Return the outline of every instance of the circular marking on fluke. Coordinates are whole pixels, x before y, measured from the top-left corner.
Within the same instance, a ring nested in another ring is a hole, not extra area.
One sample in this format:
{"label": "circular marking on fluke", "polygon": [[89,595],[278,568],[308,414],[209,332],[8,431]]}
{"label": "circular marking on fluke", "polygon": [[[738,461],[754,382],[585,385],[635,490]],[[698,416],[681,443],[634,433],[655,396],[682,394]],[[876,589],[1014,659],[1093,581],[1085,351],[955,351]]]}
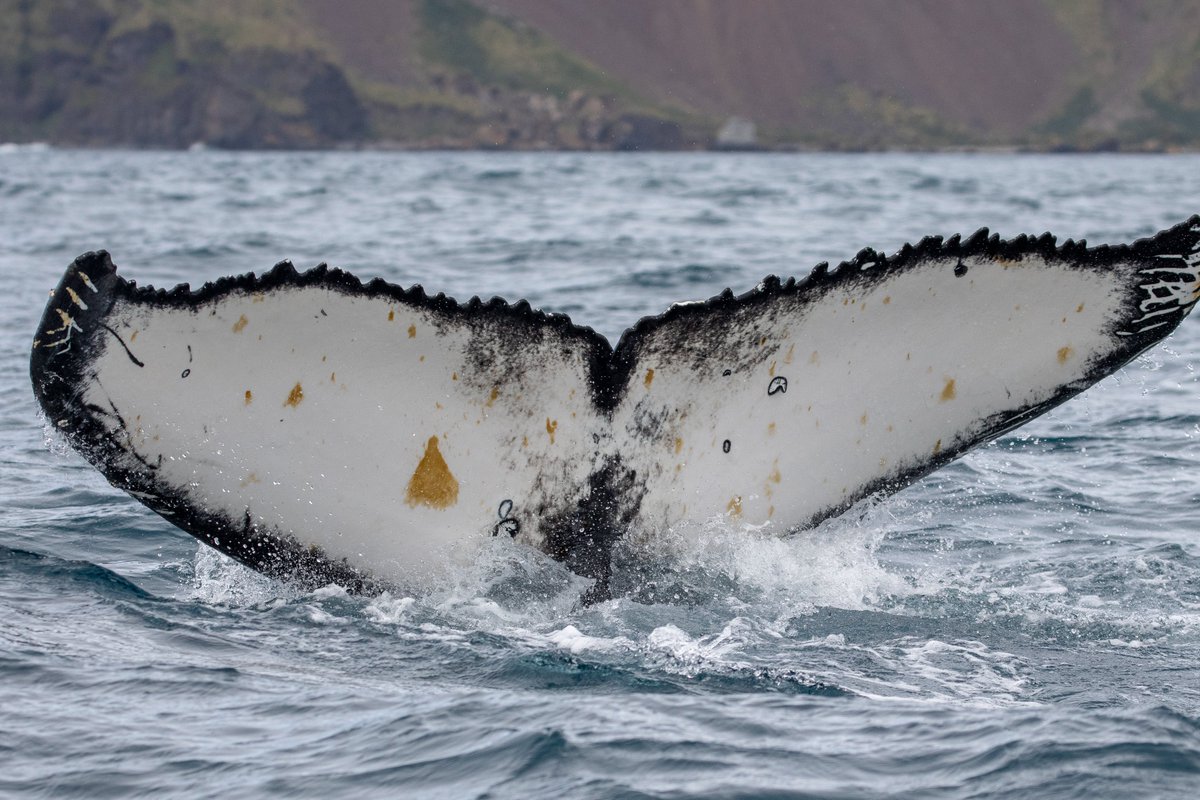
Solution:
{"label": "circular marking on fluke", "polygon": [[728,439],[724,440],[722,445],[722,449],[724,453],[729,453],[731,449],[731,441]]}
{"label": "circular marking on fluke", "polygon": [[185,368],[181,373],[181,379],[187,379],[191,373],[190,368]]}
{"label": "circular marking on fluke", "polygon": [[787,392],[788,384],[787,378],[782,376],[778,376],[771,379],[767,392],[768,396]]}
{"label": "circular marking on fluke", "polygon": [[428,439],[425,451],[407,485],[405,499],[406,503],[412,507],[422,505],[437,509],[443,509],[454,505],[458,500],[459,485],[449,468],[439,449],[437,436],[432,436]]}
{"label": "circular marking on fluke", "polygon": [[733,370],[729,369],[725,369],[722,374],[724,376],[731,376]]}
{"label": "circular marking on fluke", "polygon": [[511,516],[513,505],[512,499],[506,499],[500,503],[498,510],[499,521],[494,527],[492,533],[493,537],[497,536],[502,532],[506,533],[511,537],[515,538],[518,534],[520,530],[520,522]]}

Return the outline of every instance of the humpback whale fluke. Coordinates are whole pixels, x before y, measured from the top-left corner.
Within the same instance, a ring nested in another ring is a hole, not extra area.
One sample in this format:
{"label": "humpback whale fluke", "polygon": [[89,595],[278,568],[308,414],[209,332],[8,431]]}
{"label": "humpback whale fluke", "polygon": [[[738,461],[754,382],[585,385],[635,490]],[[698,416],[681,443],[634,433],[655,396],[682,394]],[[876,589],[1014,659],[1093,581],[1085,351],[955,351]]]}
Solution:
{"label": "humpback whale fluke", "polygon": [[1162,339],[1187,315],[1200,296],[1200,216],[1132,245],[1092,247],[1047,236],[1003,240],[984,229],[967,238],[927,238],[888,257],[869,249],[831,270],[822,263],[802,280],[768,278],[751,291],[673,307],[630,328],[616,344],[562,316],[499,300],[459,302],[320,266],[300,274],[286,261],[271,270],[163,292],[124,280],[103,250],[76,258],[52,295],[33,345],[30,377],[48,421],[112,483],[195,537],[262,572],[313,587],[333,581],[364,592],[443,559],[458,541],[505,535],[539,548],[603,584],[613,542],[623,535],[652,536],[681,521],[720,518],[786,532],[816,524],[871,494],[892,492],[1069,399]]}

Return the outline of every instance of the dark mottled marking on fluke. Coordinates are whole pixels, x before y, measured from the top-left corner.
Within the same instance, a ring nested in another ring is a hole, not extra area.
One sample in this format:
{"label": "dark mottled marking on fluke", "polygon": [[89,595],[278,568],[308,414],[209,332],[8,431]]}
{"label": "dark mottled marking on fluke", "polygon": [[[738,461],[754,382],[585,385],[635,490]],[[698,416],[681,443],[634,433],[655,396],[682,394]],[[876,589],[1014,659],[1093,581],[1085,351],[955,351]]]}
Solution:
{"label": "dark mottled marking on fluke", "polygon": [[588,493],[576,508],[555,513],[548,509],[537,511],[549,513],[541,519],[546,532],[543,548],[547,554],[563,562],[577,574],[596,579],[596,583],[581,599],[585,605],[609,599],[612,550],[616,543],[636,518],[645,489],[634,471],[626,468],[618,456],[606,461],[603,467],[589,476]]}

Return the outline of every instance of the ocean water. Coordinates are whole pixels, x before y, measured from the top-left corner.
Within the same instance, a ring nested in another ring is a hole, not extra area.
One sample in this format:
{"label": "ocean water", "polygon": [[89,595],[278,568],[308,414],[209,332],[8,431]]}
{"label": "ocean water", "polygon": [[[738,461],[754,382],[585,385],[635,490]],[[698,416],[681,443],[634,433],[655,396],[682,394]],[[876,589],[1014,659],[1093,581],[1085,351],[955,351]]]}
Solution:
{"label": "ocean water", "polygon": [[630,595],[583,609],[576,601],[586,583],[544,557],[499,540],[427,594],[356,598],[333,586],[309,594],[266,579],[203,547],[113,488],[58,440],[38,415],[27,377],[29,347],[48,292],[76,254],[105,247],[127,276],[162,287],[266,268],[287,257],[303,268],[323,262],[456,296],[524,298],[610,336],[675,301],[749,289],[766,274],[803,275],[818,261],[847,259],[865,245],[890,252],[927,234],[1045,232],[1096,243],[1132,241],[1200,212],[1200,156],[190,153],[76,152],[0,146],[0,509],[0,797],[721,797],[920,798],[1195,797],[1200,781],[1200,319],[1081,397],[904,491],[782,540],[719,527],[667,533],[669,553],[621,568]]}

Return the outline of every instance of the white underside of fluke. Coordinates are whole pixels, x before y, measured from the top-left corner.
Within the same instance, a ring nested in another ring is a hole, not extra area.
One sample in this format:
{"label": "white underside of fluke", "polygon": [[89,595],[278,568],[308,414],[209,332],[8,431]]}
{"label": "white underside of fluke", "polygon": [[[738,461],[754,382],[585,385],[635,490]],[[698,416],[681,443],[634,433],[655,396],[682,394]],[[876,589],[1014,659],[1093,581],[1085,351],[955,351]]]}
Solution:
{"label": "white underside of fluke", "polygon": [[[679,307],[630,331],[614,353],[592,333],[535,311],[491,304],[474,306],[292,275],[262,284],[249,279],[180,300],[126,287],[104,299],[81,268],[66,276],[59,299],[35,348],[50,348],[40,369],[72,391],[39,388],[39,396],[65,427],[89,431],[73,440],[109,477],[170,518],[155,492],[222,522],[230,537],[261,530],[378,579],[403,578],[435,567],[492,535],[510,535],[558,556],[611,525],[622,535],[653,538],[680,523],[717,519],[787,532],[834,514],[871,492],[896,490],[975,445],[1026,421],[1098,380],[1169,331],[1195,304],[1200,280],[1200,222],[1164,234],[1179,252],[1054,250],[1053,244],[978,242],[957,252],[937,242],[889,261],[870,253],[799,286],[772,283],[749,295]],[[76,358],[70,374],[53,359]],[[117,447],[95,456],[103,439]],[[80,309],[89,298],[107,309]]]}
{"label": "white underside of fluke", "polygon": [[[1011,265],[987,265],[966,259],[967,275],[945,281],[958,262],[931,262],[863,289],[832,290],[819,305],[800,310],[798,300],[736,317],[726,324],[719,358],[680,358],[669,328],[648,339],[640,353],[646,379],[617,411],[613,427],[634,468],[649,477],[642,518],[651,532],[678,520],[727,514],[751,525],[771,524],[785,530],[860,497],[861,486],[908,474],[918,465],[977,437],[982,421],[1011,410],[1037,405],[1086,377],[1093,362],[1111,352],[1114,333],[1110,321],[1124,294],[1116,273],[1054,269],[1034,259]],[[638,433],[637,414],[662,415],[666,421],[649,447]]]}
{"label": "white underside of fluke", "polygon": [[[559,502],[578,502],[596,457],[593,436],[603,426],[588,402],[583,356],[551,338],[528,342],[523,363],[473,364],[471,354],[486,346],[491,330],[446,324],[429,311],[320,288],[291,288],[266,293],[236,292],[187,312],[164,313],[142,306],[114,307],[109,324],[144,365],[140,367],[114,342],[95,363],[96,378],[84,389],[87,403],[120,412],[132,452],[157,468],[157,479],[180,489],[198,505],[299,539],[355,566],[385,577],[437,565],[463,540],[488,536],[506,520],[517,520],[532,532],[528,509],[550,491]],[[112,436],[125,436],[114,416]]]}

